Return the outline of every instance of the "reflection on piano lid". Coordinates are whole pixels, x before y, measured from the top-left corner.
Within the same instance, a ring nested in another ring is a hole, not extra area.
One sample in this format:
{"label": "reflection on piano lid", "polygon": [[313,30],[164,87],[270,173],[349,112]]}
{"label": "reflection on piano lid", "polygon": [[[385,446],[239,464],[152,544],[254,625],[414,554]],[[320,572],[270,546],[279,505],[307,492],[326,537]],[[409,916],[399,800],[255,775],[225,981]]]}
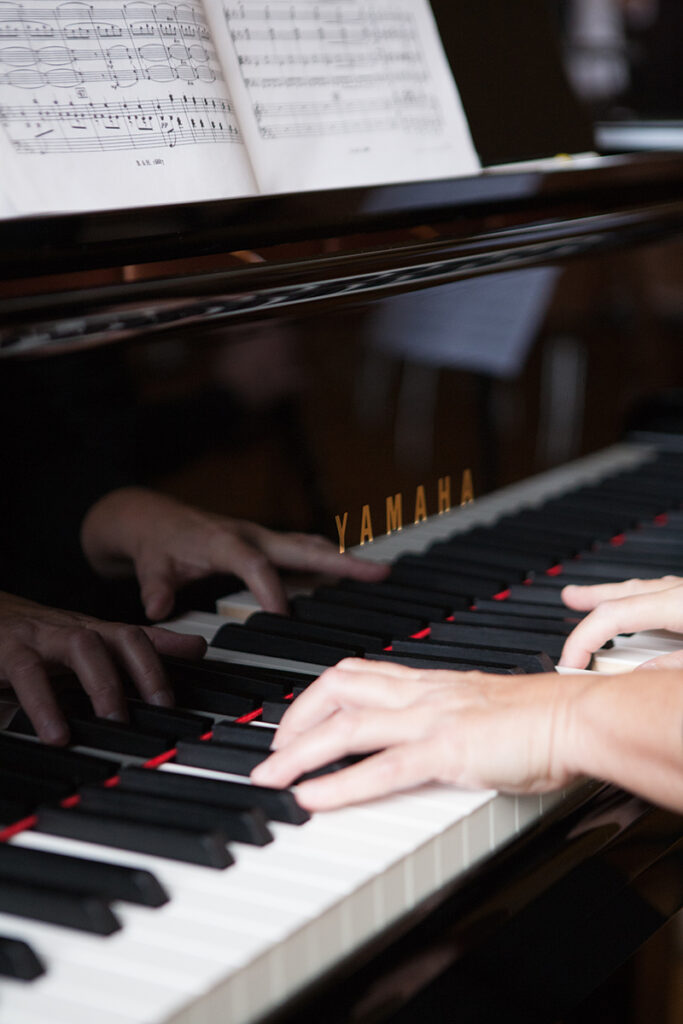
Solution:
{"label": "reflection on piano lid", "polygon": [[[407,1013],[421,999],[457,998],[462,1021],[491,1020],[509,1003],[506,1020],[554,1020],[682,905],[683,880],[676,857],[681,821],[622,793],[590,783],[544,797],[510,797],[433,785],[363,806],[307,818],[291,794],[252,787],[244,776],[268,749],[272,728],[261,721],[264,698],[278,695],[282,707],[315,677],[320,666],[310,661],[308,636],[310,607],[338,610],[337,633],[357,629],[324,587],[291,620],[304,639],[297,658],[222,647],[228,637],[268,634],[239,624],[215,637],[206,660],[194,666],[171,665],[184,710],[149,709],[131,698],[129,725],[96,721],[77,690],[61,697],[74,729],[74,750],[46,750],[26,735],[27,719],[20,714],[0,738],[0,757],[23,782],[24,822],[2,834],[10,845],[0,847],[0,933],[15,955],[0,986],[0,1021],[130,1024],[229,1020],[238,1024],[263,1019],[385,1020],[397,1004]],[[629,573],[630,551],[625,519],[642,499],[635,542],[639,559],[652,534],[674,546],[683,514],[682,452],[658,452],[647,446],[623,444],[362,548],[363,557],[428,559],[431,550],[441,552],[444,580],[429,583],[446,600],[435,623],[411,642],[437,665],[460,666],[460,644],[448,634],[467,616],[470,664],[486,671],[495,655],[518,656],[520,630],[527,632],[526,654],[564,632],[559,588],[552,586],[575,563],[576,543],[568,522],[592,515],[622,540],[582,544],[590,563]],[[392,631],[411,619],[378,609],[372,619],[373,584],[360,589],[369,631],[399,646],[410,638]],[[490,569],[503,536],[508,556],[497,571],[512,581],[515,562],[527,581],[495,594]],[[392,602],[414,605],[420,582],[395,578]],[[230,718],[211,703],[221,696],[239,697],[251,711]],[[633,639],[632,653],[645,643],[648,657],[675,642],[653,634]],[[471,538],[470,569],[447,568],[450,554]],[[206,614],[178,624],[190,631],[226,621]],[[528,568],[529,544],[512,540],[517,524],[533,537],[534,567]],[[66,800],[45,783],[46,769],[72,789]],[[461,593],[476,604],[470,613],[450,601]],[[492,648],[488,623],[497,617],[500,625]],[[563,983],[571,955],[572,992]],[[476,573],[487,592],[471,591]],[[477,640],[476,614],[487,622]]]}

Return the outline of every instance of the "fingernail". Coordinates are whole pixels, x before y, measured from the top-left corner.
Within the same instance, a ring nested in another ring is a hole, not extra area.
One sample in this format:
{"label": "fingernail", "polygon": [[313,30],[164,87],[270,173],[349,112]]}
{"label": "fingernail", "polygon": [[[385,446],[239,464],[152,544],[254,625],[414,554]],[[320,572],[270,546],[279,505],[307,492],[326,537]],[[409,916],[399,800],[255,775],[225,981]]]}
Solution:
{"label": "fingernail", "polygon": [[116,710],[106,715],[105,718],[112,721],[124,723],[128,720],[125,715],[122,711]]}
{"label": "fingernail", "polygon": [[148,703],[157,706],[170,708],[174,706],[174,702],[172,694],[166,690],[158,690],[149,697]]}
{"label": "fingernail", "polygon": [[53,721],[48,721],[37,730],[43,742],[53,745],[63,745],[67,743],[69,738],[68,730],[65,726]]}

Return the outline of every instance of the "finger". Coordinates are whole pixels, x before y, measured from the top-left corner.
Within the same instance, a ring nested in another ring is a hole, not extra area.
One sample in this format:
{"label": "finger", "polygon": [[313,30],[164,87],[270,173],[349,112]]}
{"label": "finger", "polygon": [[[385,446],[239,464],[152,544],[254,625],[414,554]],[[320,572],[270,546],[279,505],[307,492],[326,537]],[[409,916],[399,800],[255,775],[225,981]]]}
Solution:
{"label": "finger", "polygon": [[170,708],[174,703],[173,693],[164,673],[152,640],[141,627],[117,624],[105,624],[99,627],[99,632],[105,637],[110,650],[114,653],[117,660],[125,669],[143,699],[151,704]]}
{"label": "finger", "polygon": [[144,632],[150,640],[158,654],[192,660],[203,658],[208,645],[202,637],[189,634],[182,634],[166,628],[154,627],[142,627]]}
{"label": "finger", "polygon": [[140,559],[136,565],[136,572],[139,580],[141,600],[147,616],[151,621],[157,621],[167,617],[172,613],[175,601],[175,593],[178,582],[173,571],[171,563],[166,561],[162,563],[150,560]]}
{"label": "finger", "polygon": [[284,715],[273,741],[273,749],[279,749],[291,741],[292,737],[311,728],[340,710],[355,708],[396,709],[407,706],[424,693],[424,684],[410,679],[399,679],[368,670],[364,673],[350,674],[334,667],[325,672],[296,699]]}
{"label": "finger", "polygon": [[19,702],[31,721],[39,738],[46,743],[56,745],[64,745],[69,740],[69,730],[51,688],[48,676],[41,657],[36,651],[23,645],[16,645],[5,651],[2,667],[3,673],[11,685]]}
{"label": "finger", "polygon": [[603,602],[578,624],[566,640],[559,663],[561,667],[584,668],[588,664],[592,653],[598,650],[610,639],[620,634],[652,629],[678,629],[676,614],[681,617],[681,609],[672,609],[668,591],[661,590],[653,593],[647,593],[612,601]]}
{"label": "finger", "polygon": [[649,580],[631,579],[620,583],[602,584],[586,586],[568,585],[562,589],[562,598],[565,604],[576,610],[591,610],[602,602],[640,594],[653,593],[670,588],[679,584],[683,581],[680,577],[672,576],[668,576],[657,579]]}
{"label": "finger", "polygon": [[381,752],[345,769],[320,778],[301,783],[296,789],[296,797],[301,806],[310,810],[329,810],[350,804],[370,800],[422,784],[435,778],[433,767],[434,747],[428,740],[412,743],[405,743]]}
{"label": "finger", "polygon": [[88,695],[96,715],[118,721],[128,721],[122,683],[104,637],[94,629],[75,627],[61,629],[51,638],[49,649],[43,644],[40,653],[47,658],[56,658],[76,674],[83,688]]}
{"label": "finger", "polygon": [[219,533],[213,542],[209,551],[210,571],[222,571],[236,574],[242,579],[265,611],[283,614],[287,612],[287,601],[284,587],[276,570],[271,563],[266,553],[254,544],[233,534]]}
{"label": "finger", "polygon": [[683,648],[682,650],[668,653],[652,659],[638,666],[639,669],[679,669],[683,668]]}
{"label": "finger", "polygon": [[414,708],[400,710],[378,711],[352,710],[340,711],[328,718],[315,728],[299,736],[285,747],[278,750],[254,769],[252,776],[253,781],[262,785],[280,787],[287,786],[303,774],[350,754],[371,752],[408,741],[421,729]]}
{"label": "finger", "polygon": [[260,528],[253,539],[275,564],[282,568],[319,573],[371,582],[375,582],[385,578],[389,571],[389,566],[356,557],[347,553],[340,554],[334,544],[326,538],[296,533],[280,533]]}

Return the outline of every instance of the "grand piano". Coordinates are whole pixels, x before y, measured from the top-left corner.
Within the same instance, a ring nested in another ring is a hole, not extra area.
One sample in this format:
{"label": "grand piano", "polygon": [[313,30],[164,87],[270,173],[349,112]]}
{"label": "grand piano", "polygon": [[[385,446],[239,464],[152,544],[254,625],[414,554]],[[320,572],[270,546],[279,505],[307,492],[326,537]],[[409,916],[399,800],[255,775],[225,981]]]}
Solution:
{"label": "grand piano", "polygon": [[[89,388],[115,364],[126,367],[128,428],[141,465],[154,485],[227,514],[248,515],[278,527],[321,530],[336,540],[335,516],[349,512],[348,548],[360,540],[362,506],[373,511],[376,538],[358,553],[394,562],[395,586],[441,593],[433,565],[409,563],[437,543],[483,543],[502,523],[509,557],[490,536],[500,565],[482,582],[462,584],[463,564],[452,571],[452,590],[493,615],[493,598],[542,593],[535,610],[556,608],[557,563],[574,573],[577,550],[599,559],[616,535],[626,554],[656,527],[674,532],[681,515],[680,442],[634,414],[635,433],[622,443],[625,416],[676,372],[675,315],[652,289],[652,268],[672,267],[683,228],[683,160],[678,154],[637,153],[536,160],[470,178],[88,214],[30,217],[0,223],[0,374]],[[85,774],[66,796],[28,800],[18,815],[3,807],[6,846],[149,868],[166,886],[188,940],[149,950],[166,926],[145,930],[125,896],[101,897],[124,927],[110,939],[50,923],[83,910],[83,892],[77,909],[49,903],[44,877],[36,890],[0,858],[2,956],[9,978],[0,981],[0,1021],[289,1022],[304,1019],[364,1022],[430,1020],[550,1022],[562,1019],[674,916],[683,904],[681,819],[616,788],[590,781],[543,800],[427,792],[330,819],[293,825],[297,811],[267,804],[268,860],[239,838],[230,844],[237,864],[223,873],[208,870],[189,886],[203,908],[192,925],[182,867],[150,848],[74,834],[59,821],[94,787]],[[262,690],[258,711],[216,711],[189,695],[182,667],[172,667],[185,708],[215,718],[259,719],[266,699],[275,722],[285,685],[304,686],[324,664],[310,626],[335,623],[294,609],[309,647],[282,657],[254,652],[243,621],[254,609],[232,580],[183,595],[177,628],[204,631],[227,681],[240,671]],[[384,498],[402,491],[410,520],[413,494],[422,485],[434,514],[439,479],[452,476],[452,510],[383,538]],[[135,768],[154,759],[96,742],[86,730],[74,749],[106,760],[98,779],[129,778],[122,788],[140,794]],[[176,756],[157,755],[155,776],[239,785],[240,774]],[[547,570],[518,565],[515,531],[550,540],[537,516],[557,516]],[[289,362],[266,399],[248,400],[274,337],[297,366],[292,386]],[[70,552],[51,554],[49,584],[39,596],[68,604],[80,581],[66,564]],[[426,657],[424,635],[398,618],[388,639],[403,661]],[[315,919],[294,922],[296,857],[302,863],[302,906],[327,889],[338,894]],[[449,334],[429,323],[430,300],[441,294],[465,313]],[[15,717],[0,742],[3,765],[34,749]],[[261,894],[243,922],[217,920],[258,884],[259,863],[270,865]],[[95,593],[97,614],[136,614],[129,593]],[[472,471],[477,501],[458,508],[460,473]],[[616,493],[622,505],[608,528],[587,495],[599,505]],[[348,607],[338,594],[329,600],[342,629]],[[32,779],[61,770],[30,765],[21,768]],[[299,941],[271,939],[280,920]],[[217,622],[226,622],[233,640],[219,644]],[[225,892],[216,877],[243,871]],[[510,157],[539,157],[531,142]],[[627,575],[634,555],[608,570]],[[397,614],[396,592],[380,606]],[[38,431],[60,437],[59,422]],[[662,638],[639,640],[650,653]],[[489,316],[503,302],[509,318]],[[230,413],[216,414],[217,393]],[[360,871],[376,858],[376,876]]]}

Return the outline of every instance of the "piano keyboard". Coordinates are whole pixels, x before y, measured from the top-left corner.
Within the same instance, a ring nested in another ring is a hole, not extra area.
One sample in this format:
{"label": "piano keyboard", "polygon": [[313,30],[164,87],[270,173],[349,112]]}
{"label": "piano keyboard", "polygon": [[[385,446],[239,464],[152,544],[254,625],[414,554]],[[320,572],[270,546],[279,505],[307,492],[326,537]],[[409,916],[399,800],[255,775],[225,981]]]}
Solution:
{"label": "piano keyboard", "polygon": [[[20,1024],[182,1024],[257,1021],[443,887],[495,852],[567,797],[564,793],[520,798],[433,785],[361,806],[311,817],[300,811],[291,794],[251,787],[247,771],[266,752],[269,734],[289,699],[346,650],[415,663],[519,672],[552,667],[574,614],[560,606],[560,582],[628,578],[631,566],[657,564],[655,575],[683,569],[681,458],[625,444],[366,545],[358,555],[392,562],[390,580],[370,587],[346,582],[295,600],[293,621],[261,616],[250,597],[240,594],[221,601],[222,615],[195,612],[173,627],[203,634],[210,643],[208,658],[219,665],[170,666],[182,710],[151,709],[132,700],[130,725],[98,722],[76,696],[68,707],[75,743],[69,751],[50,751],[19,731],[27,727],[20,714],[0,737],[1,807],[5,824],[24,814],[27,827],[6,829],[0,857],[0,1022]],[[592,670],[625,671],[680,641],[656,631],[620,639],[595,657]]]}

